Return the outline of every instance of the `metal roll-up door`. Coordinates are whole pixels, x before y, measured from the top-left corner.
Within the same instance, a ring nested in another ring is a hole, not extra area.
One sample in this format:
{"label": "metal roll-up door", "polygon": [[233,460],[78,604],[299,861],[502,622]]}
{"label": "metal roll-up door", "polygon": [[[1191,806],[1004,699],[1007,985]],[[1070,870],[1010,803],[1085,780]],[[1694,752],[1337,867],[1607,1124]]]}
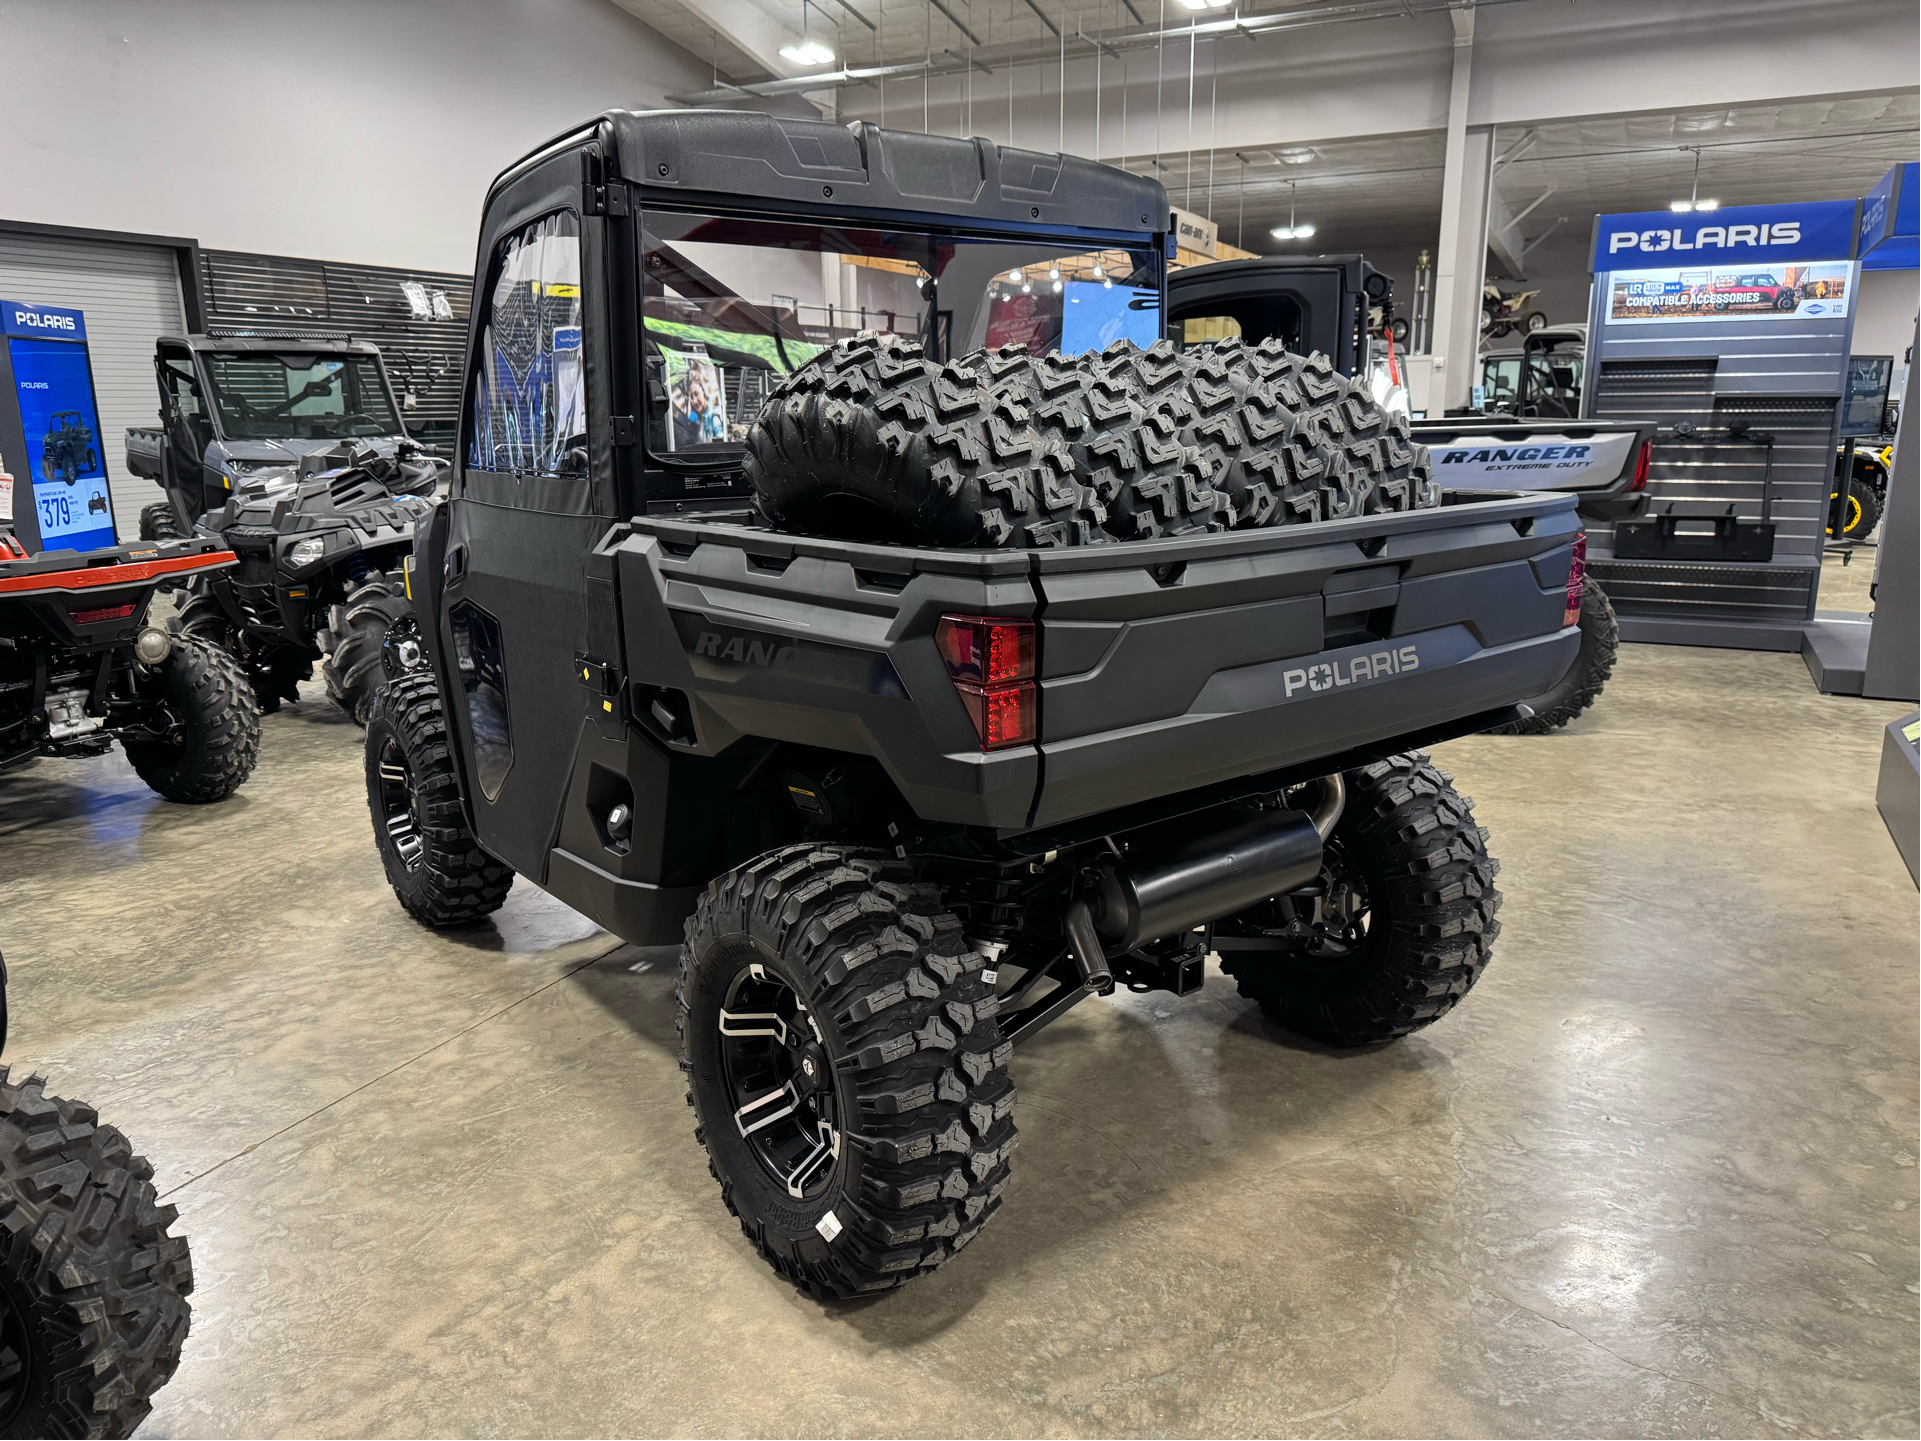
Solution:
{"label": "metal roll-up door", "polygon": [[[169,248],[77,239],[37,237],[0,233],[0,298],[82,310],[84,314],[116,526],[123,541],[137,538],[140,509],[162,495],[155,483],[130,476],[125,467],[125,431],[129,426],[156,425],[158,404],[152,361],[156,336],[185,332],[176,253]],[[0,457],[19,483],[25,483],[25,457]]]}

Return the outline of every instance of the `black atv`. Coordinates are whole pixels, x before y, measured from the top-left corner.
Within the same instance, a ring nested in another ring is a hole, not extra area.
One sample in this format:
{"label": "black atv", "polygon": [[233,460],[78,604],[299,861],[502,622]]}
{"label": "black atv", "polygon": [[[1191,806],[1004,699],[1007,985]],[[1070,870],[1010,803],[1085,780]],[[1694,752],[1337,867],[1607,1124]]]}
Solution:
{"label": "black atv", "polygon": [[361,342],[195,336],[160,340],[156,360],[164,426],[128,431],[127,456],[131,472],[159,481],[168,497],[142,511],[141,532],[147,539],[199,531],[223,542],[240,558],[236,568],[196,582],[175,619],[176,631],[211,640],[241,661],[263,712],[278,710],[321,661],[328,692],[356,720],[364,721],[373,690],[385,680],[381,650],[389,628],[406,631],[410,610],[400,569],[415,527],[446,472],[446,463],[406,436],[376,347]]}
{"label": "black atv", "polygon": [[[17,1076],[0,1064],[0,1436],[130,1438],[152,1410],[152,1397],[175,1374],[189,1328],[192,1267],[187,1240],[168,1233],[178,1211],[158,1203],[152,1168],[118,1128],[101,1122],[93,1106],[47,1094],[41,1075]],[[0,959],[0,1047],[7,1029],[5,964]]]}
{"label": "black atv", "polygon": [[259,741],[259,708],[238,664],[228,654],[192,635],[174,635],[148,618],[152,596],[168,576],[203,576],[233,565],[236,558],[206,538],[120,546],[78,555],[65,551],[30,557],[9,532],[0,528],[0,771],[39,756],[72,758],[105,754],[117,739],[142,780],[163,798],[187,804],[222,800],[245,782],[255,766]]}
{"label": "black atv", "polygon": [[91,474],[99,467],[93,432],[79,411],[55,412],[50,418],[50,428],[43,443],[41,465],[43,479],[73,485],[81,475]]}

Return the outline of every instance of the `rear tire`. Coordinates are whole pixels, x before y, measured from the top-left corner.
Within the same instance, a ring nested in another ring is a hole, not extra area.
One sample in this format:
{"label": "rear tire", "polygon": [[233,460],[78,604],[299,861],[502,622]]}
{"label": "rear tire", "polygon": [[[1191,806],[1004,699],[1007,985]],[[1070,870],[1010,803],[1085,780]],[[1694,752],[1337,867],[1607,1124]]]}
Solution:
{"label": "rear tire", "polygon": [[425,925],[438,929],[474,923],[500,908],[511,888],[515,873],[483,850],[465,821],[438,685],[432,673],[415,673],[382,686],[375,694],[367,725],[365,759],[367,791],[375,838],[389,881],[404,908]]}
{"label": "rear tire", "polygon": [[323,661],[322,672],[330,697],[358,723],[365,726],[375,691],[388,679],[381,655],[389,629],[413,613],[401,582],[375,570],[349,594],[344,604],[334,609],[331,627],[333,639],[332,653]]}
{"label": "rear tire", "polygon": [[258,760],[261,712],[242,667],[226,652],[193,635],[175,635],[172,650],[156,671],[158,698],[178,725],[177,741],[123,741],[134,770],[149,787],[165,799],[184,804],[205,804],[225,799],[247,781]]}
{"label": "rear tire", "polygon": [[1554,689],[1528,702],[1534,716],[1496,729],[1492,734],[1547,734],[1568,724],[1597,701],[1618,659],[1619,638],[1618,623],[1610,601],[1592,577],[1586,577],[1579,622],[1580,648],[1567,674]]}
{"label": "rear tire", "polygon": [[1500,928],[1495,916],[1501,898],[1493,883],[1499,864],[1488,856],[1468,799],[1455,792],[1450,777],[1416,751],[1346,773],[1347,805],[1329,840],[1321,879],[1327,894],[1316,901],[1273,901],[1216,924],[1216,937],[1238,936],[1263,942],[1267,950],[1221,949],[1222,968],[1269,1019],[1290,1030],[1341,1048],[1392,1040],[1424,1027],[1448,1012],[1478,980]]}
{"label": "rear tire", "polygon": [[978,371],[960,363],[937,365],[925,359],[920,345],[891,338],[864,337],[839,343],[787,378],[766,403],[748,437],[744,467],[766,518],[780,528],[844,539],[967,548],[1063,546],[1084,543],[1100,533],[1087,488],[1075,482],[1058,459],[1049,465],[1023,405],[992,388]]}
{"label": "rear tire", "polygon": [[116,1127],[100,1123],[92,1106],[46,1095],[40,1076],[18,1081],[0,1065],[0,1434],[9,1437],[131,1437],[152,1410],[151,1398],[174,1375],[190,1325],[191,1263],[186,1239],[167,1234],[178,1212],[157,1202],[152,1169]]}
{"label": "rear tire", "polygon": [[914,881],[910,866],[878,852],[837,845],[801,845],[769,853],[714,880],[688,923],[677,992],[681,1063],[711,1169],[747,1237],[776,1271],[816,1297],[843,1298],[889,1289],[934,1270],[973,1239],[999,1207],[1015,1140],[1013,1084],[1005,1069],[1012,1047],[1000,1037],[993,988],[936,886]]}

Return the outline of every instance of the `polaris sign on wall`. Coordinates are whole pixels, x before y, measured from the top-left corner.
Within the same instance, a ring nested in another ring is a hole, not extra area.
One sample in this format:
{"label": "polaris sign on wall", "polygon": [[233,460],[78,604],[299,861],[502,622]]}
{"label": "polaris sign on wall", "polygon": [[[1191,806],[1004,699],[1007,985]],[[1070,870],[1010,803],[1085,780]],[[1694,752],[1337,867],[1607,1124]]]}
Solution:
{"label": "polaris sign on wall", "polygon": [[1743,207],[1681,213],[1666,211],[1597,217],[1591,267],[1595,273],[1674,266],[1694,268],[1738,268],[1794,262],[1851,260],[1855,255],[1857,201],[1834,201]]}

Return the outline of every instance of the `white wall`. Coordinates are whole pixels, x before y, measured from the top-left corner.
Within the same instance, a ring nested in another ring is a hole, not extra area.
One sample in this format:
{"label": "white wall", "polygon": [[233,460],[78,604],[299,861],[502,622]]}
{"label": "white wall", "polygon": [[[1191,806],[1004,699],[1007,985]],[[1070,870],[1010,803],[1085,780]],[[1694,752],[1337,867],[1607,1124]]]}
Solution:
{"label": "white wall", "polygon": [[471,271],[480,206],[491,177],[540,142],[607,108],[657,108],[666,94],[707,86],[711,68],[605,0],[111,0],[0,0],[0,178],[0,214],[16,220],[194,237],[209,247],[460,272]]}
{"label": "white wall", "polygon": [[1861,355],[1892,355],[1898,365],[1913,340],[1921,292],[1921,271],[1862,271],[1860,292],[1856,307],[1851,352]]}

